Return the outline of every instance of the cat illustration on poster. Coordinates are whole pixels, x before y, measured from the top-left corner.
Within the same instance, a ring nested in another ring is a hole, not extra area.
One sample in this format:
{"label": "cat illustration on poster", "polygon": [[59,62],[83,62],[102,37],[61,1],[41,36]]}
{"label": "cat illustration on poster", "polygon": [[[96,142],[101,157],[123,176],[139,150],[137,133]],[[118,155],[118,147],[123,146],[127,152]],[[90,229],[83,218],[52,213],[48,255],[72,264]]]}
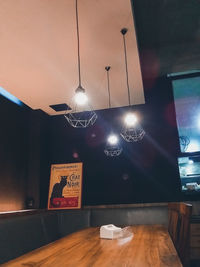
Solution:
{"label": "cat illustration on poster", "polygon": [[56,198],[64,198],[63,194],[63,190],[67,183],[67,176],[61,176],[61,179],[59,183],[54,184],[51,195],[50,199],[51,203],[52,205],[53,203],[53,199]]}

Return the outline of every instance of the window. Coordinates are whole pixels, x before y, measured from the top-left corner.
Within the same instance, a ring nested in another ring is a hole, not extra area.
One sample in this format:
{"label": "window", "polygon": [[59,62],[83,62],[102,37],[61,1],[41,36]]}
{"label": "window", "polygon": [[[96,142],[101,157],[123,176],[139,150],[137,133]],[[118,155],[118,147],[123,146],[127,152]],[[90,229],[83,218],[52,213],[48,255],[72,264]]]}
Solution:
{"label": "window", "polygon": [[176,117],[178,129],[180,144],[180,149],[182,153],[187,152],[200,152],[200,77],[188,77],[172,80],[173,90],[175,103]]}
{"label": "window", "polygon": [[178,163],[180,178],[181,180],[182,192],[189,194],[193,194],[200,193],[200,72],[193,73],[179,75],[169,75],[172,80],[172,85],[174,97],[175,108],[177,125],[178,129],[180,149],[180,154],[178,158]]}

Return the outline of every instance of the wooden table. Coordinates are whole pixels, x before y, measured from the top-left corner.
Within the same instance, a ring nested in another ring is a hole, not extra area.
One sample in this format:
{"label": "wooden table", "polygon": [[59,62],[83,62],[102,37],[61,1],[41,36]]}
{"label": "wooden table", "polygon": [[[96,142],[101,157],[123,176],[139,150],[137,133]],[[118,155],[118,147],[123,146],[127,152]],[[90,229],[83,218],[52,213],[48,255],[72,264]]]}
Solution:
{"label": "wooden table", "polygon": [[88,228],[74,233],[38,249],[26,254],[3,265],[4,266],[15,267],[24,266],[34,267],[38,266],[43,267],[49,266],[54,267],[61,267],[65,266],[70,267],[80,267],[85,266],[89,267],[93,266],[100,267],[126,267],[130,266],[135,267],[182,267],[176,251],[166,228],[160,225],[140,225],[131,227],[134,234],[133,238],[130,241],[130,238],[115,240],[99,239],[99,228]]}

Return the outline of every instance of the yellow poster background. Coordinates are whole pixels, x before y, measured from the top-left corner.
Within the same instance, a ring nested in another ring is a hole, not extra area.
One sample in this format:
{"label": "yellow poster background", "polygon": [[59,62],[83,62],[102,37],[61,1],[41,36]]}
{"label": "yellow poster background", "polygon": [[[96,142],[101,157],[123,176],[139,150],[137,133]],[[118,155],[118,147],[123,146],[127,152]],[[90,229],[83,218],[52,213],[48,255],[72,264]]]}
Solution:
{"label": "yellow poster background", "polygon": [[51,165],[51,171],[49,188],[48,201],[48,209],[80,209],[81,207],[82,189],[82,163],[69,163],[67,164],[55,164]]}

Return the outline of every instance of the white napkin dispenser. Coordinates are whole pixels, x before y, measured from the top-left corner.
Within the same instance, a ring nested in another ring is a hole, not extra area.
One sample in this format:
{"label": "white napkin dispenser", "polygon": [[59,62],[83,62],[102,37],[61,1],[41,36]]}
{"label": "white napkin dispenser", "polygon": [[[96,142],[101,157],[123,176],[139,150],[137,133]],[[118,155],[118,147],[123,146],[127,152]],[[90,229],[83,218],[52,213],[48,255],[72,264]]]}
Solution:
{"label": "white napkin dispenser", "polygon": [[122,234],[122,228],[118,227],[114,226],[116,225],[110,224],[108,225],[104,225],[100,227],[100,238],[111,239],[113,239],[120,238]]}

